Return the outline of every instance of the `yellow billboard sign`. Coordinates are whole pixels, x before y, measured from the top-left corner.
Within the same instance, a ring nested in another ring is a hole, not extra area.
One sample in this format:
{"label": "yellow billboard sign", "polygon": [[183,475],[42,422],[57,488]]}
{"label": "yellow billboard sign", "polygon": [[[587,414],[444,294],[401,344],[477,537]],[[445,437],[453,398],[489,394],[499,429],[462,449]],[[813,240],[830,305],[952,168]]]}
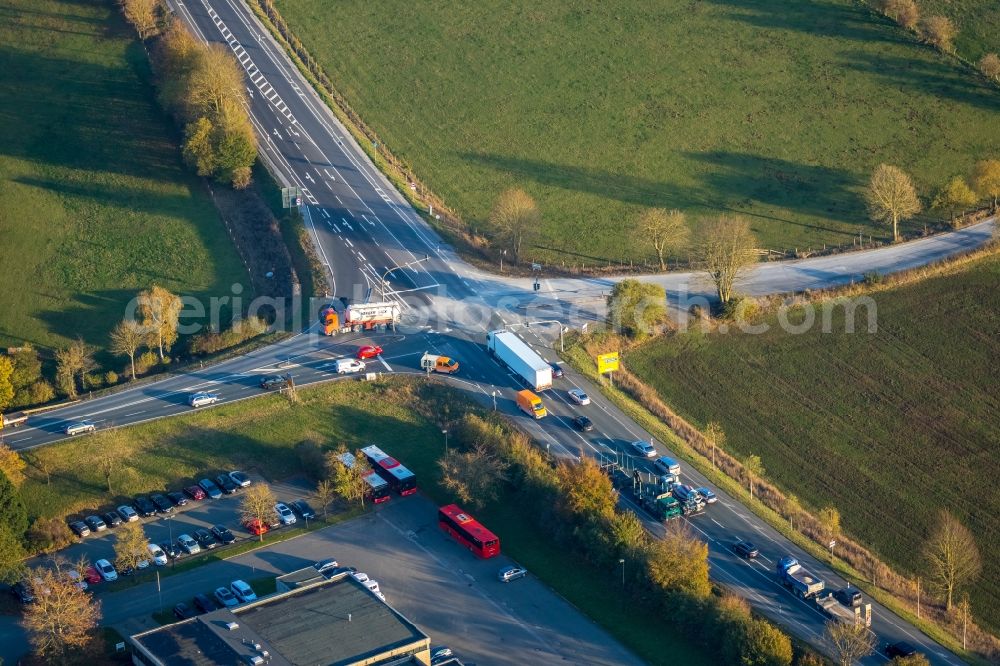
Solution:
{"label": "yellow billboard sign", "polygon": [[602,374],[619,370],[620,363],[619,352],[613,352],[597,355],[597,364],[598,372]]}

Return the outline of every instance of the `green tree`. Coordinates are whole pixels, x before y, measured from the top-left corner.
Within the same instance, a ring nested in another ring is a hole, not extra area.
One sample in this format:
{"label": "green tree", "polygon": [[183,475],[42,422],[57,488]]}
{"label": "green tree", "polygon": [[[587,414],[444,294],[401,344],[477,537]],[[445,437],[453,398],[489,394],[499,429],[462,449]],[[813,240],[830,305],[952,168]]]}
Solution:
{"label": "green tree", "polygon": [[0,524],[0,583],[12,584],[23,578],[27,554],[24,549],[21,536],[17,535],[9,526]]}
{"label": "green tree", "polygon": [[159,0],[122,0],[122,7],[125,17],[133,25],[142,41],[156,33],[159,24],[160,4]]}
{"label": "green tree", "polygon": [[148,338],[144,325],[133,319],[122,319],[111,333],[111,352],[127,356],[130,360],[131,374],[132,379],[136,380],[135,357],[136,353],[143,347]]}
{"label": "green tree", "polygon": [[685,214],[679,210],[668,210],[660,208],[649,208],[639,218],[638,229],[642,236],[648,239],[656,254],[661,271],[666,270],[665,255],[668,251],[676,252],[687,244],[690,233],[685,221]]}
{"label": "green tree", "polygon": [[34,404],[34,385],[42,380],[42,364],[37,352],[32,346],[26,345],[9,355],[14,367],[10,380],[14,388],[15,395],[11,406],[22,406]]}
{"label": "green tree", "polygon": [[221,132],[217,144],[217,154],[216,177],[221,181],[235,182],[238,170],[246,169],[253,164],[257,154],[256,142],[251,129],[247,126]]}
{"label": "green tree", "polygon": [[489,221],[505,244],[509,246],[516,262],[520,262],[525,245],[538,233],[541,220],[541,214],[534,199],[522,189],[507,189],[498,198],[489,216]]}
{"label": "green tree", "polygon": [[0,473],[3,473],[11,482],[16,487],[20,487],[25,480],[24,469],[27,467],[25,462],[18,453],[2,442],[0,442]]}
{"label": "green tree", "polygon": [[[273,492],[267,483],[255,483],[246,490],[240,504],[241,518],[244,524],[252,523],[262,526],[268,526],[278,522],[278,517],[275,505],[277,501]],[[259,536],[261,543],[264,539],[264,530],[262,529]]]}
{"label": "green tree", "polygon": [[616,283],[607,299],[608,309],[608,323],[614,330],[639,341],[651,334],[655,334],[667,320],[666,293],[660,285],[640,282],[633,279],[626,279]]}
{"label": "green tree", "polygon": [[977,193],[983,198],[988,198],[992,200],[993,211],[996,212],[997,208],[997,202],[1000,197],[1000,160],[992,159],[979,161],[975,166],[972,179],[972,183]]}
{"label": "green tree", "polygon": [[8,356],[0,356],[0,410],[3,410],[13,402],[15,395],[15,389],[12,380],[14,373],[14,364]]}
{"label": "green tree", "polygon": [[685,523],[681,521],[672,521],[662,539],[653,541],[649,548],[646,561],[648,577],[651,583],[659,589],[668,592],[679,592],[698,599],[707,599],[711,593],[711,584],[709,578],[708,549],[706,544],[692,536]]}
{"label": "green tree", "polygon": [[978,200],[977,195],[961,176],[955,176],[939,191],[932,203],[932,207],[948,209],[952,224],[955,225],[955,216],[956,210],[966,210],[976,204]]}
{"label": "green tree", "polygon": [[221,44],[212,44],[207,47],[200,45],[197,58],[188,78],[187,95],[187,106],[192,117],[205,116],[215,121],[221,120],[227,104],[242,106],[246,101],[246,92],[243,80],[243,75],[228,47]]}
{"label": "green tree", "polygon": [[328,453],[326,458],[328,474],[336,495],[341,497],[348,502],[357,501],[362,507],[369,489],[364,477],[372,470],[367,459],[359,450],[356,454],[349,453],[345,445],[341,444],[335,450]]}
{"label": "green tree", "polygon": [[930,663],[926,656],[920,653],[917,653],[912,655],[895,657],[890,661],[891,666],[930,666]]}
{"label": "green tree", "polygon": [[873,221],[886,223],[891,225],[894,240],[899,241],[898,223],[914,216],[922,209],[910,176],[897,167],[881,163],[873,173],[865,194],[870,217]]}
{"label": "green tree", "polygon": [[185,128],[185,135],[182,152],[185,162],[196,170],[197,175],[204,177],[212,176],[216,171],[218,160],[216,149],[213,139],[213,132],[214,128],[210,120],[203,116],[187,124]]}
{"label": "green tree", "polygon": [[817,515],[817,519],[823,531],[823,535],[825,539],[830,540],[834,539],[840,534],[841,528],[841,518],[838,510],[832,506],[827,506],[820,510]]}
{"label": "green tree", "polygon": [[469,451],[463,452],[453,449],[439,460],[443,486],[457,496],[462,503],[478,508],[497,499],[503,483],[507,481],[508,464],[486,446],[478,444]]}
{"label": "green tree", "polygon": [[701,259],[715,285],[718,296],[724,305],[733,297],[736,282],[743,273],[757,262],[757,239],[746,220],[737,216],[723,215],[709,222],[703,231],[700,252]]}
{"label": "green tree", "polygon": [[28,526],[28,516],[26,508],[16,486],[10,481],[6,475],[0,472],[0,526],[6,526],[19,538],[25,534]]}
{"label": "green tree", "polygon": [[617,496],[610,478],[601,469],[596,460],[588,456],[582,456],[580,462],[573,464],[561,463],[556,470],[560,495],[557,508],[571,524],[579,525],[590,524],[609,525],[615,516],[617,503]]}
{"label": "green tree", "polygon": [[142,524],[138,522],[126,522],[114,531],[116,540],[114,546],[116,564],[119,569],[136,569],[140,562],[149,559],[150,555],[148,549],[149,542],[144,532]]}
{"label": "green tree", "polygon": [[792,662],[793,652],[790,638],[776,627],[763,619],[751,618],[744,624],[744,630],[741,662],[742,666],[789,666]]}

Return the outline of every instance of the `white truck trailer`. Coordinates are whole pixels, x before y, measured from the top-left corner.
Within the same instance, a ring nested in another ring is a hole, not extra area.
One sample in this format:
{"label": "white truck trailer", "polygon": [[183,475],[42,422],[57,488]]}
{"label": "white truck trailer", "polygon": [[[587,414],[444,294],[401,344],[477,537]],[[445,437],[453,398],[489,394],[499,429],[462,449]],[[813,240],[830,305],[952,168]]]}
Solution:
{"label": "white truck trailer", "polygon": [[490,354],[522,378],[532,390],[539,391],[551,388],[552,384],[552,367],[514,333],[509,331],[498,330],[489,332],[487,336],[487,347]]}

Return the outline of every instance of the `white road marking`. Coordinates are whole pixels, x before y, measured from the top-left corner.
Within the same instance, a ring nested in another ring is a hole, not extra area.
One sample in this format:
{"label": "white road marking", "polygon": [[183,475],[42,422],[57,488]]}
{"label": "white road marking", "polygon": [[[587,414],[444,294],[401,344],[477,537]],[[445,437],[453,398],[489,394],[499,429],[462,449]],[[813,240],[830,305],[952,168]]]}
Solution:
{"label": "white road marking", "polygon": [[386,369],[389,372],[393,372],[393,371],[392,367],[380,356],[377,357],[378,359]]}

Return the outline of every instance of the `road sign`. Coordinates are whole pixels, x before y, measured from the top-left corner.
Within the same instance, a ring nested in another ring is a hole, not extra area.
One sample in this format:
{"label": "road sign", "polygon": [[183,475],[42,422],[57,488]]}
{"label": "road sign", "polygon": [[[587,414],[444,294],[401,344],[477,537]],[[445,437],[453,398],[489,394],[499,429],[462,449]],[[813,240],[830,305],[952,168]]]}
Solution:
{"label": "road sign", "polygon": [[608,353],[597,355],[597,362],[598,372],[602,374],[619,370],[620,364],[619,352]]}
{"label": "road sign", "polygon": [[828,546],[828,548],[832,550],[836,545],[836,540],[830,540]]}
{"label": "road sign", "polygon": [[298,207],[302,205],[301,201],[302,191],[300,187],[284,187],[282,190],[282,207],[288,209],[286,208]]}

